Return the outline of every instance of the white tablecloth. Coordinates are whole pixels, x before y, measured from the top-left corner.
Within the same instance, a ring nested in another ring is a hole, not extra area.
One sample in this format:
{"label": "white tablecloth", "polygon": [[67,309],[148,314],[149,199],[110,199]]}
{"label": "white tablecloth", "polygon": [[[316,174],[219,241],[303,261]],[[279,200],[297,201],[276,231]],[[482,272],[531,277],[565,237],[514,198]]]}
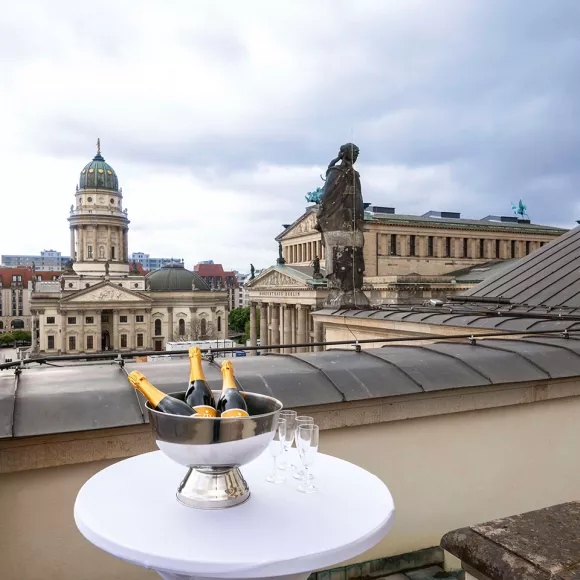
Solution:
{"label": "white tablecloth", "polygon": [[175,497],[176,489],[186,470],[157,451],[121,461],[94,475],[80,490],[74,508],[75,521],[82,534],[93,544],[119,558],[157,571],[165,578],[259,578],[289,576],[305,577],[313,570],[330,567],[365,551],[380,541],[391,528],[395,508],[390,492],[382,481],[362,468],[331,456],[318,454],[313,472],[318,493],[304,494],[296,490],[297,481],[290,476],[285,484],[270,484],[264,480],[271,467],[271,458],[267,452],[241,469],[251,491],[251,498],[240,506],[218,511],[198,510],[179,504]]}

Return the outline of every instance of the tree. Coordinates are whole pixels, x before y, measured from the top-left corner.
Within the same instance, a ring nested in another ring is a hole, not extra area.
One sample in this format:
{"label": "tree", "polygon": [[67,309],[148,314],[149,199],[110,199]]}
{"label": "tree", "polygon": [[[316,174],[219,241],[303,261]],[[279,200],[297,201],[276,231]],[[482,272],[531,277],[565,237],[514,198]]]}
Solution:
{"label": "tree", "polygon": [[0,334],[0,346],[7,346],[13,344],[15,340],[13,334],[9,333],[2,333],[4,334]]}
{"label": "tree", "polygon": [[[250,337],[250,320],[248,319],[244,327],[244,333],[241,338],[242,344],[246,344]],[[260,337],[260,311],[257,311],[256,316],[256,336],[258,340]]]}
{"label": "tree", "polygon": [[246,324],[249,322],[250,316],[250,307],[244,308],[235,308],[231,310],[229,317],[229,328],[236,332],[244,332]]}
{"label": "tree", "polygon": [[32,338],[31,331],[15,330],[12,333],[13,337],[15,341],[30,342],[31,342]]}

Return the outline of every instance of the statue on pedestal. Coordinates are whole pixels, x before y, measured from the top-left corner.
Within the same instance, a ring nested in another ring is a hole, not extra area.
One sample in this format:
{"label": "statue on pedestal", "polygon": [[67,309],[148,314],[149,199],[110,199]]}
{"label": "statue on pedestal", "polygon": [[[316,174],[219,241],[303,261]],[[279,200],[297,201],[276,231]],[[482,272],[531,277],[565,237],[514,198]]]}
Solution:
{"label": "statue on pedestal", "polygon": [[253,280],[255,277],[255,269],[253,265],[254,264],[250,264],[250,280]]}
{"label": "statue on pedestal", "polygon": [[279,252],[279,256],[277,260],[277,264],[280,265],[284,265],[286,261],[285,260],[283,256],[283,252],[282,245],[283,244],[279,243],[278,252]]}
{"label": "statue on pedestal", "polygon": [[318,256],[315,256],[315,257],[312,263],[313,267],[313,278],[316,279],[323,279],[323,276],[320,271],[320,260]]}
{"label": "statue on pedestal", "polygon": [[109,261],[106,261],[104,266],[105,268],[105,276],[109,276],[109,273],[110,265]]}
{"label": "statue on pedestal", "polygon": [[329,292],[325,306],[356,308],[369,306],[369,301],[362,291],[365,266],[363,254],[364,240],[363,230],[364,222],[364,208],[359,174],[353,166],[359,156],[359,149],[353,142],[341,146],[337,157],[331,161],[326,172],[326,177],[319,206],[315,228],[322,233],[326,256],[326,269]]}

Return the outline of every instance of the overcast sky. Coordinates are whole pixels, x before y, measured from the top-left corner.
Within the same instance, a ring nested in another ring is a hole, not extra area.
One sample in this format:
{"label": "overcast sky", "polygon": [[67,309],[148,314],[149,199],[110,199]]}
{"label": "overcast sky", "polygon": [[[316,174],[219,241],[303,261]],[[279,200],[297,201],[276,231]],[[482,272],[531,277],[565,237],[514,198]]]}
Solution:
{"label": "overcast sky", "polygon": [[68,253],[68,213],[81,169],[94,156],[97,137],[101,138],[103,156],[117,170],[130,220],[129,250],[185,258],[187,267],[206,258],[243,271],[272,265],[278,252],[273,238],[304,211],[304,195],[322,183],[319,177],[342,143],[353,140],[362,149],[358,164],[365,202],[396,207],[398,213],[423,213],[429,210],[460,211],[464,217],[482,217],[490,213],[511,215],[511,203],[523,198],[533,222],[571,227],[580,216],[580,4],[579,0],[225,0],[78,2],[24,0],[6,5],[0,14],[0,138],[1,203],[0,253],[35,253],[49,247]]}

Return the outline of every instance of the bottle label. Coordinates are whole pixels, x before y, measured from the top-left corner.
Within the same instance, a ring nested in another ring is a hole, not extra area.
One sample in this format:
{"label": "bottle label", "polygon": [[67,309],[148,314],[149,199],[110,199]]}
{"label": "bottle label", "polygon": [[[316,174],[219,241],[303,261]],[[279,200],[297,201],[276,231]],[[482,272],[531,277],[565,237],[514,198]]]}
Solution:
{"label": "bottle label", "polygon": [[200,406],[194,406],[193,408],[196,413],[195,414],[196,416],[205,417],[216,417],[216,409],[210,406],[202,405],[198,405]]}
{"label": "bottle label", "polygon": [[242,409],[234,408],[233,409],[229,409],[221,413],[221,417],[225,418],[238,417],[249,417],[249,416],[248,412]]}

